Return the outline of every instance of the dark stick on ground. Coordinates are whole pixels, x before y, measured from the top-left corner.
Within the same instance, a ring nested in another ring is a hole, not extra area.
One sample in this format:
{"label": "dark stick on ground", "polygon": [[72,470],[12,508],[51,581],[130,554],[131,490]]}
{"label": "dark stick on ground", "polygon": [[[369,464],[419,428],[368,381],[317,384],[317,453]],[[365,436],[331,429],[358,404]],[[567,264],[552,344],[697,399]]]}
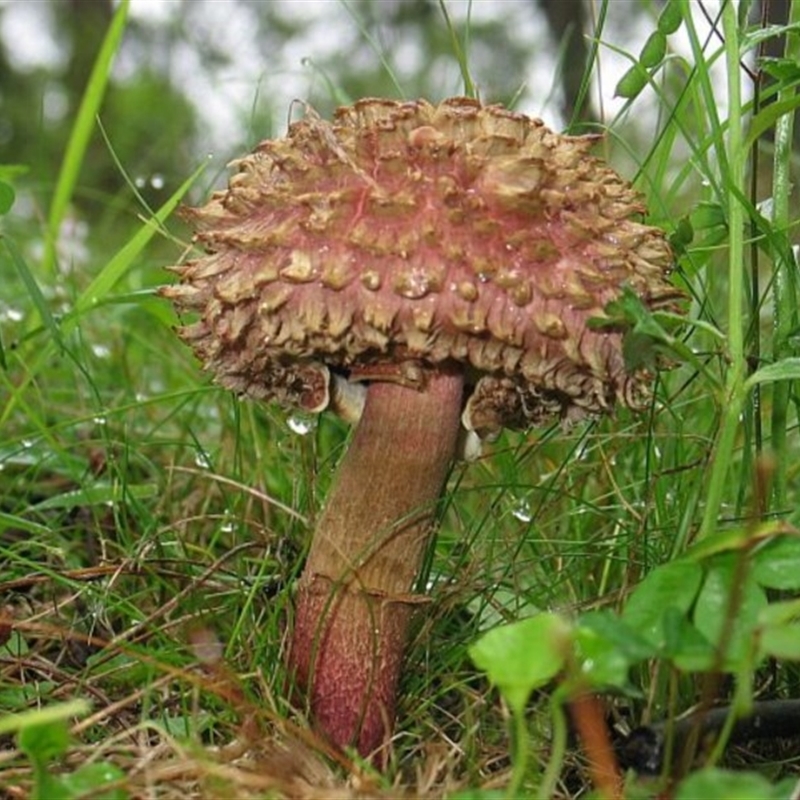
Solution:
{"label": "dark stick on ground", "polygon": [[[664,770],[670,736],[672,740],[671,752],[673,760],[681,755],[684,743],[692,730],[700,722],[700,744],[705,747],[719,735],[731,710],[730,707],[718,707],[702,713],[702,719],[698,720],[699,712],[676,720],[663,721],[653,725],[636,728],[618,747],[618,757],[623,768],[633,769],[640,774],[657,775]],[[742,744],[750,741],[786,738],[800,738],[800,699],[783,699],[756,702],[750,715],[735,721],[728,744]]]}

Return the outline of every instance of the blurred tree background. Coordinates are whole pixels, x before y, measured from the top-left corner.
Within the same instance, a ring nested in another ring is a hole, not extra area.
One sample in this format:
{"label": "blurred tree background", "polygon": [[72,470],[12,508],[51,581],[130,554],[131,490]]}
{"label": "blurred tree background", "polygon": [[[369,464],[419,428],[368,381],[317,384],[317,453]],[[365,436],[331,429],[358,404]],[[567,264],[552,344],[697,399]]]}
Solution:
{"label": "blurred tree background", "polygon": [[[525,113],[542,116],[553,128],[576,130],[608,122],[615,109],[612,96],[615,80],[630,63],[613,52],[615,44],[635,53],[661,3],[656,0],[616,0],[608,5],[572,0],[452,0],[443,4],[435,0],[133,0],[129,25],[100,117],[107,140],[97,131],[81,178],[76,211],[90,219],[105,216],[109,206],[135,208],[137,203],[122,171],[149,204],[167,196],[207,152],[215,152],[218,177],[225,162],[262,139],[283,132],[294,101],[309,102],[324,116],[337,105],[365,96],[442,98],[463,91],[443,7],[452,20],[483,100],[513,105]],[[38,209],[45,202],[94,60],[114,9],[113,0],[5,0],[0,3],[0,163],[25,165]],[[599,14],[605,14],[602,82],[585,83],[586,65],[596,44],[591,37]],[[750,11],[778,24],[786,18],[786,0],[763,0]],[[715,4],[701,5],[709,20],[716,14]],[[778,53],[782,42],[772,38],[767,45]]]}
{"label": "blurred tree background", "polygon": [[[208,151],[214,150],[220,170],[228,159],[266,137],[283,132],[294,100],[310,103],[324,115],[337,105],[366,95],[440,98],[463,91],[453,53],[454,43],[438,0],[360,0],[349,3],[327,0],[253,2],[249,0],[168,0],[133,3],[129,24],[81,177],[74,213],[91,221],[104,218],[110,207],[136,209],[135,188],[147,203],[155,204],[184,179]],[[25,165],[36,214],[42,215],[90,72],[115,6],[111,0],[6,0],[0,4],[0,163]],[[594,118],[590,94],[577,108],[587,56],[588,3],[545,0],[509,0],[469,4],[460,0],[446,4],[484,101],[516,104],[523,111],[546,115],[550,123],[561,128],[570,120]],[[642,13],[647,4],[624,3]]]}

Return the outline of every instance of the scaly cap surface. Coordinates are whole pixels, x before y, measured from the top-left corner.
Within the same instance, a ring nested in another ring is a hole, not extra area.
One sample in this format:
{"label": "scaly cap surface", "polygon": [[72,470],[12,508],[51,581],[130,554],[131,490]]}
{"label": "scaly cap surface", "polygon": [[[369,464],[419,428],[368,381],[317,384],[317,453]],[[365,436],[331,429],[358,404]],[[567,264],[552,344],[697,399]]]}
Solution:
{"label": "scaly cap surface", "polygon": [[164,290],[180,312],[196,313],[199,318],[179,331],[220,384],[239,393],[319,412],[330,404],[331,380],[379,375],[389,362],[406,364],[400,379],[413,383],[413,363],[462,362],[472,389],[464,415],[465,425],[482,433],[528,426],[552,415],[568,419],[609,410],[615,402],[636,408],[646,396],[647,374],[625,371],[620,331],[591,329],[586,322],[629,285],[649,308],[672,307],[678,293],[665,279],[673,258],[663,232],[633,219],[645,210],[633,188],[588,151],[596,137],[570,137],[551,132],[539,121],[461,97],[438,104],[368,99],[338,110],[331,124],[311,113],[290,127],[287,137],[264,142],[238,162],[227,190],[216,193],[205,207],[185,211],[207,255],[176,268],[181,282]]}

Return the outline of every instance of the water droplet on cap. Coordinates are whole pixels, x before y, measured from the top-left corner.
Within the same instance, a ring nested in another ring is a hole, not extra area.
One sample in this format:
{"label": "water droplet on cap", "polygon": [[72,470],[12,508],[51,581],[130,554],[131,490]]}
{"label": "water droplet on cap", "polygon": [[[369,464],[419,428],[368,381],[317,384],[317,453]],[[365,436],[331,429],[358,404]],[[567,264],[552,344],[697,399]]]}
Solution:
{"label": "water droplet on cap", "polygon": [[287,418],[287,425],[292,432],[300,436],[306,436],[317,428],[318,418],[314,415],[295,413]]}

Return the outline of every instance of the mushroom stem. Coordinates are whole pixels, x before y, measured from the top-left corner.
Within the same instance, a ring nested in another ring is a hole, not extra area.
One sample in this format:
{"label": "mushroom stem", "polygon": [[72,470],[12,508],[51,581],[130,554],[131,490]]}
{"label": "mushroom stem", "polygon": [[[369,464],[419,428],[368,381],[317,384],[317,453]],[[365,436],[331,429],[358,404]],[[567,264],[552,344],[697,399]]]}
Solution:
{"label": "mushroom stem", "polygon": [[362,755],[369,756],[391,735],[395,712],[397,688],[412,611],[425,598],[411,594],[433,529],[436,506],[455,455],[463,393],[463,377],[456,370],[438,369],[429,373],[422,391],[394,383],[373,383],[369,386],[364,412],[337,475],[318,524],[298,592],[290,660],[299,687],[306,692],[312,715],[319,729],[338,747],[355,746]]}

